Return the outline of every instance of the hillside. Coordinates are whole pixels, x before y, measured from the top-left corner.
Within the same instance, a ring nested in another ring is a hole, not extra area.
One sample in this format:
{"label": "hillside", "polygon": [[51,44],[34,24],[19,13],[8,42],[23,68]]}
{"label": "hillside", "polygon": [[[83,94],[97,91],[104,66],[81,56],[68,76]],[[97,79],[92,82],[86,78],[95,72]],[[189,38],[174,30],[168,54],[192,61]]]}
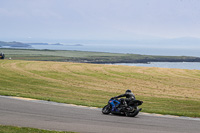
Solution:
{"label": "hillside", "polygon": [[179,115],[196,117],[200,117],[200,70],[191,70],[173,69],[126,66],[107,65],[80,63],[54,62],[33,61],[5,60],[0,60],[0,71],[1,75],[0,82],[0,95],[4,95],[26,97],[59,102],[98,107],[103,107],[107,102],[109,98],[125,92],[126,89],[131,89],[136,96],[136,98],[144,101],[143,108],[143,112],[149,112],[167,114]]}
{"label": "hillside", "polygon": [[6,47],[4,46],[9,47],[31,47],[31,45],[19,42],[14,41],[12,42],[6,42],[0,41],[0,49],[2,47]]}

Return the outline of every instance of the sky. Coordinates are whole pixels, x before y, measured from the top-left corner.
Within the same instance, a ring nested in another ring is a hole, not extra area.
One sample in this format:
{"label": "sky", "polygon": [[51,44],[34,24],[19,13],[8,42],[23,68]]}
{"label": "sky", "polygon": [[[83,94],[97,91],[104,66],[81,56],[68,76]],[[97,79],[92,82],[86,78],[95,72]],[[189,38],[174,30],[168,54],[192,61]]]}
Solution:
{"label": "sky", "polygon": [[142,40],[161,39],[192,38],[200,38],[200,0],[0,0],[0,41],[7,40],[13,41],[16,40],[28,40],[32,41],[41,40],[91,40]]}

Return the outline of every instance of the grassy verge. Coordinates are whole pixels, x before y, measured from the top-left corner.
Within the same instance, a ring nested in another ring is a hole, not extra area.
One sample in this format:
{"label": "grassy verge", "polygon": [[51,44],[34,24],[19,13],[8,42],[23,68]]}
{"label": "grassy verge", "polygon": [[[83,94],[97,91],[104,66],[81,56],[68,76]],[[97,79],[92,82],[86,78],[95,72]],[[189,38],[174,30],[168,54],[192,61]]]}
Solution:
{"label": "grassy verge", "polygon": [[6,126],[0,125],[0,133],[75,133],[73,132],[59,131],[55,131],[45,130],[32,128],[22,127],[8,126]]}
{"label": "grassy verge", "polygon": [[106,65],[79,63],[53,62],[8,60],[0,60],[0,72],[1,76],[0,81],[0,95],[4,95],[26,97],[45,100],[89,106],[102,107],[106,104],[109,98],[120,94],[124,93],[126,89],[131,89],[139,100],[143,100],[145,102],[142,106],[144,112],[167,114],[195,117],[200,117],[200,70],[194,70],[173,69],[161,68],[156,68],[128,66]]}

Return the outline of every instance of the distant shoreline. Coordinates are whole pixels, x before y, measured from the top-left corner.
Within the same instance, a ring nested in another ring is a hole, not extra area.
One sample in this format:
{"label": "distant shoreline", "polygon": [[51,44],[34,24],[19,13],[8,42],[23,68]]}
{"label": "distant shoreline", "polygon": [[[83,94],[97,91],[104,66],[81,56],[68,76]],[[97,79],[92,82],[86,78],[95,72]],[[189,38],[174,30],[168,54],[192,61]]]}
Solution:
{"label": "distant shoreline", "polygon": [[[0,41],[0,48],[33,48],[32,45],[57,45],[55,46],[61,45],[65,45],[64,44],[59,43],[52,43],[54,44],[46,43],[27,43],[12,41],[14,42],[8,42]],[[84,46],[81,44],[68,44],[70,45],[66,45],[64,46]]]}

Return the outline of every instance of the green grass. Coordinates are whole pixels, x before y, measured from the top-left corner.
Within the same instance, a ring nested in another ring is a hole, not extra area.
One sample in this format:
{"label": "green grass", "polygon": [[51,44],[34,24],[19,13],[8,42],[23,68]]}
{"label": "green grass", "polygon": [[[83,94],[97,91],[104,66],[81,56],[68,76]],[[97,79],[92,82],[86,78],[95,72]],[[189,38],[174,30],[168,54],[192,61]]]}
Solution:
{"label": "green grass", "polygon": [[39,99],[44,100],[66,103],[89,106],[99,107],[103,107],[111,97],[124,93],[126,89],[131,89],[135,94],[137,99],[144,101],[142,107],[144,112],[167,114],[183,116],[200,117],[200,70],[169,69],[165,68],[152,68],[128,66],[106,65],[79,63],[33,61],[5,60],[0,60],[0,72],[1,76],[0,81],[0,95],[15,96]]}
{"label": "green grass", "polygon": [[[181,100],[165,98],[149,97],[144,97],[140,96],[137,98],[140,98],[147,102],[145,104],[145,108],[143,108],[144,113],[145,112],[151,113],[155,113],[169,115],[185,116],[192,117],[200,117],[200,112],[198,111],[199,109],[200,101],[185,100]],[[193,105],[197,104],[196,105],[196,106]],[[159,104],[158,102],[159,100]]]}
{"label": "green grass", "polygon": [[0,133],[73,133],[75,132],[60,131],[55,131],[45,130],[33,128],[23,127],[8,126],[6,126],[0,125]]}
{"label": "green grass", "polygon": [[95,52],[79,51],[59,50],[46,50],[26,49],[9,49],[1,48],[1,50],[5,55],[5,59],[9,59],[10,58],[14,60],[25,60],[44,61],[50,61],[69,62],[76,62],[103,63],[131,63],[135,62],[136,63],[140,62],[145,63],[155,61],[163,62],[166,61],[180,62],[187,61],[195,61],[200,62],[200,58],[196,57],[176,56],[157,56],[149,55],[129,54],[111,53],[99,52]]}
{"label": "green grass", "polygon": [[121,56],[126,54],[105,53],[101,52],[93,52],[81,51],[77,51],[61,50],[44,50],[28,49],[2,49],[1,47],[1,51],[3,51],[7,58],[11,57],[15,58],[20,57],[37,57],[47,56],[48,57],[80,57],[103,56]]}

